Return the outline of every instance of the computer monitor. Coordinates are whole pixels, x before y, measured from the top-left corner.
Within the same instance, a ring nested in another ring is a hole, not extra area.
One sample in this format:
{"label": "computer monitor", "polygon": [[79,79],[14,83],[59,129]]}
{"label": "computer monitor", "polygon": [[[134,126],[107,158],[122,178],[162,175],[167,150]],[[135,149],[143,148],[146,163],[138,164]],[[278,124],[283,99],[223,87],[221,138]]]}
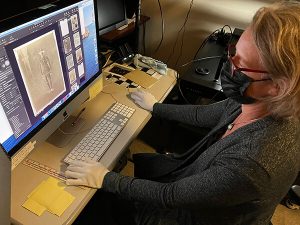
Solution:
{"label": "computer monitor", "polygon": [[45,139],[76,109],[88,96],[88,87],[101,73],[101,67],[98,60],[97,30],[93,0],[76,1],[72,0],[63,0],[52,7],[44,10],[38,9],[22,16],[22,20],[17,17],[0,23],[0,142],[7,154],[11,157],[33,137],[42,132]]}
{"label": "computer monitor", "polygon": [[99,29],[98,34],[101,35],[113,30],[121,27],[122,26],[127,24],[127,21],[125,4],[124,0],[96,0],[96,3],[98,15],[98,23]]}

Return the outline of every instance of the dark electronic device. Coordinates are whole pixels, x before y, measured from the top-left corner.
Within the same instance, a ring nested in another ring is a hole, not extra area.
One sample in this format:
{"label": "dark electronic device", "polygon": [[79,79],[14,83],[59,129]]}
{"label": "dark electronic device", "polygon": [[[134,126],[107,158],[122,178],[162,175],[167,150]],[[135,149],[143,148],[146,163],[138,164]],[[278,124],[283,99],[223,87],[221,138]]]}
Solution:
{"label": "dark electronic device", "polygon": [[66,0],[58,2],[55,6],[47,10],[37,9],[1,22],[0,27],[0,104],[0,121],[1,127],[0,142],[8,156],[15,158],[17,152],[23,150],[28,141],[37,142],[45,141],[69,116],[73,112],[79,109],[81,105],[89,96],[89,85],[99,77],[101,73],[98,56],[97,29],[96,29],[94,4],[93,0]]}
{"label": "dark electronic device", "polygon": [[[98,33],[100,36],[117,29],[127,24],[126,8],[125,4],[125,0],[96,0],[96,3],[98,15]],[[118,40],[113,43],[107,43],[110,45],[116,50],[116,54],[114,54],[113,59],[117,60],[118,59],[122,60],[122,62],[126,62],[130,61],[133,57],[134,53],[130,46],[125,42],[125,43]],[[128,8],[134,7],[134,2],[128,4]]]}
{"label": "dark electronic device", "polygon": [[118,51],[120,55],[120,56],[122,59],[123,63],[129,62],[134,56],[134,52],[133,51],[129,45],[128,43],[123,43],[125,44],[120,44],[118,47]]}
{"label": "dark electronic device", "polygon": [[[242,29],[235,28],[232,35],[222,32],[208,39],[206,43],[200,50],[195,58],[195,61],[183,76],[181,80],[181,88],[184,94],[190,98],[188,99],[198,99],[199,96],[205,97],[209,99],[214,97],[214,100],[221,100],[225,98],[225,97],[221,91],[221,85],[219,77],[222,67],[223,63],[226,59],[227,55],[227,45],[230,43],[236,43],[243,31]],[[197,59],[206,58],[206,57],[210,57],[209,58],[202,60],[197,61]]]}
{"label": "dark electronic device", "polygon": [[98,34],[101,35],[121,27],[122,26],[127,24],[127,21],[125,4],[124,0],[96,0],[96,4],[98,15],[98,28],[99,26]]}

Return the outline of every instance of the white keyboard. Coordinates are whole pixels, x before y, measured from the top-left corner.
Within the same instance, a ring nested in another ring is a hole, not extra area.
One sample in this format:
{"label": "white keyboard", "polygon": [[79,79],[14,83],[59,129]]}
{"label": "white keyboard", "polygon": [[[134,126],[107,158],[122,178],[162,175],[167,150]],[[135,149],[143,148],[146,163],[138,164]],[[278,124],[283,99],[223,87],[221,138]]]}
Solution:
{"label": "white keyboard", "polygon": [[133,114],[135,110],[134,109],[118,102],[113,105],[97,123],[86,135],[64,159],[64,162],[68,163],[73,160],[81,160],[90,159],[95,161],[99,161],[100,159],[114,140],[126,125],[129,119]]}

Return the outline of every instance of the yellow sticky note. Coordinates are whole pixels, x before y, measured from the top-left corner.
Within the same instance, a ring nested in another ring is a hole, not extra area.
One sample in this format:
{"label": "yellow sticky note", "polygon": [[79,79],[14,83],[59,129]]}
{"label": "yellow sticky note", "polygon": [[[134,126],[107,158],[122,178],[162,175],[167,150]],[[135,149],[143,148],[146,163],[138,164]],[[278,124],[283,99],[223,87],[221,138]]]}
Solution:
{"label": "yellow sticky note", "polygon": [[22,206],[32,212],[39,216],[41,216],[46,209],[47,208],[39,204],[35,201],[31,199],[27,199],[27,200]]}
{"label": "yellow sticky note", "polygon": [[52,201],[56,199],[63,190],[62,189],[57,187],[50,183],[45,182],[41,184],[38,190],[33,193],[30,197],[31,199],[44,206],[47,208],[52,202]]}
{"label": "yellow sticky note", "polygon": [[53,201],[51,205],[49,206],[48,210],[52,213],[58,216],[61,216],[65,210],[69,207],[74,200],[75,199],[72,195],[65,191],[63,191],[58,197],[57,199]]}
{"label": "yellow sticky note", "polygon": [[102,91],[103,87],[103,76],[97,80],[96,81],[89,89],[89,100],[91,100],[95,97]]}
{"label": "yellow sticky note", "polygon": [[57,179],[53,177],[49,177],[46,181],[47,183],[53,185],[58,188],[63,189],[66,187],[66,184],[62,182],[63,181]]}
{"label": "yellow sticky note", "polygon": [[28,198],[29,198],[40,189],[40,186],[45,183],[45,181],[41,181],[43,182],[39,184],[27,197]]}
{"label": "yellow sticky note", "polygon": [[59,180],[52,177],[49,177],[46,181],[42,181],[42,183],[41,183],[26,197],[29,198],[37,191],[41,189],[39,188],[43,188],[46,184],[47,187],[47,185],[56,186],[58,188],[63,189],[67,186],[64,184]]}
{"label": "yellow sticky note", "polygon": [[39,216],[46,210],[56,215],[61,216],[66,209],[68,208],[75,198],[70,194],[63,189],[67,186],[65,184],[61,183],[61,181],[50,176],[46,181],[41,182],[28,196],[28,200],[22,206]]}

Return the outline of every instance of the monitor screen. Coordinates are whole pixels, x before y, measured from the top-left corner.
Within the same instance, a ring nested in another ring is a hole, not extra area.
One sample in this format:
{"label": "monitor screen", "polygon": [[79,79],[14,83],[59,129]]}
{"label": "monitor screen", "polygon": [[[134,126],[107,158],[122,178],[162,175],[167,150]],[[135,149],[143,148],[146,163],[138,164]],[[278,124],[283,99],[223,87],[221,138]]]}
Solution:
{"label": "monitor screen", "polygon": [[97,0],[96,3],[97,7],[98,17],[99,35],[101,35],[105,33],[118,28],[126,24],[127,24],[127,22],[125,4],[124,0]]}
{"label": "monitor screen", "polygon": [[0,25],[0,74],[0,142],[7,153],[11,156],[58,113],[94,80],[100,75],[101,69],[98,59],[97,37],[94,6],[93,0],[73,1],[66,1],[58,5],[51,10],[47,9],[46,12],[31,12],[26,18],[31,16],[35,18],[24,23],[7,28],[7,24],[11,25],[20,20],[8,21],[2,26]]}

